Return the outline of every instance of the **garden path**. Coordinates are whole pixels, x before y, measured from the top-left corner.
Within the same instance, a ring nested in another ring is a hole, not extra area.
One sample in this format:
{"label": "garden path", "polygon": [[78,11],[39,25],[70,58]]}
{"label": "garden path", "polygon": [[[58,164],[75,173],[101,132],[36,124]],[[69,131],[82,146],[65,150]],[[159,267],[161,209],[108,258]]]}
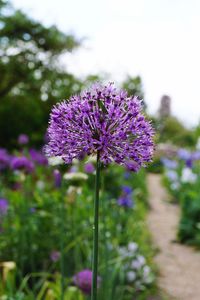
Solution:
{"label": "garden path", "polygon": [[177,228],[180,214],[179,206],[169,203],[167,194],[161,183],[161,177],[158,175],[150,174],[148,180],[150,203],[151,209],[149,214],[148,221],[149,227],[152,233],[152,237],[155,245],[159,251],[155,259],[160,271],[160,275],[158,279],[158,284],[162,291],[168,295],[169,295],[167,299],[172,300],[172,299],[183,300],[200,300],[200,253],[190,247],[176,243],[175,241]]}

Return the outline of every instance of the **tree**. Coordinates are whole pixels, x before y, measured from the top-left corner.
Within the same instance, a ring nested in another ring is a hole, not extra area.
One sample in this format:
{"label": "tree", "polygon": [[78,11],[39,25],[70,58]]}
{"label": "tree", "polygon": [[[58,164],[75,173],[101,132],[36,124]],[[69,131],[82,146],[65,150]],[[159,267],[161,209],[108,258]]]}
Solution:
{"label": "tree", "polygon": [[62,55],[67,52],[71,52],[75,49],[80,46],[80,41],[71,35],[67,35],[61,32],[54,26],[48,28],[30,18],[20,11],[13,9],[9,2],[0,0],[0,98],[0,146],[13,146],[19,133],[23,132],[31,136],[34,143],[41,144],[46,128],[50,109],[57,101],[67,97],[73,93],[78,92],[82,86],[82,82],[64,70],[60,63]]}

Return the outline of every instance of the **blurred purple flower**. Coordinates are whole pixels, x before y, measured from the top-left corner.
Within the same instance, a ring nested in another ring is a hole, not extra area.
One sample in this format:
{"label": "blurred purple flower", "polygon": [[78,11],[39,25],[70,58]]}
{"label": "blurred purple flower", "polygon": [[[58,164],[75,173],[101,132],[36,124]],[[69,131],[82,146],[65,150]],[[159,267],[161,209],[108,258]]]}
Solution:
{"label": "blurred purple flower", "polygon": [[12,190],[16,191],[21,189],[22,187],[22,186],[21,182],[15,182],[14,184],[13,182],[12,189]]}
{"label": "blurred purple flower", "polygon": [[57,169],[56,168],[53,172],[54,182],[54,184],[56,188],[60,188],[61,186],[62,180],[62,176],[59,170]]}
{"label": "blurred purple flower", "polygon": [[13,157],[11,161],[11,164],[10,165],[13,170],[22,170],[26,172],[27,173],[32,173],[34,170],[34,166],[33,162],[31,162],[28,158],[24,156],[19,156],[21,157]]}
{"label": "blurred purple flower", "polygon": [[132,193],[133,191],[133,189],[129,186],[122,186],[122,189],[123,193],[128,195]]}
{"label": "blurred purple flower", "polygon": [[18,138],[18,144],[23,145],[27,144],[29,141],[29,137],[25,134],[20,134]]}
{"label": "blurred purple flower", "polygon": [[6,150],[1,148],[0,149],[0,171],[6,169],[8,166],[9,168],[9,163],[10,157]]}
{"label": "blurred purple flower", "polygon": [[132,171],[138,171],[140,167],[144,165],[151,160],[154,148],[153,138],[154,132],[150,123],[143,115],[141,102],[135,97],[128,97],[125,91],[116,89],[112,83],[105,86],[96,83],[91,89],[85,91],[79,95],[71,97],[69,101],[64,101],[53,107],[50,117],[50,124],[48,130],[50,141],[45,148],[46,156],[61,156],[66,163],[71,163],[74,158],[79,158],[85,155],[96,154],[98,150],[100,154],[100,159],[105,165],[114,161]]}
{"label": "blurred purple flower", "polygon": [[53,250],[50,255],[50,258],[52,262],[56,262],[60,259],[60,255],[61,255],[59,251],[55,250]]}
{"label": "blurred purple flower", "polygon": [[171,181],[177,181],[178,179],[178,174],[173,170],[168,170],[166,173],[167,178]]}
{"label": "blurred purple flower", "polygon": [[178,150],[177,153],[178,157],[183,160],[187,160],[191,158],[191,154],[190,151],[189,151],[186,149],[182,148]]}
{"label": "blurred purple flower", "polygon": [[[84,270],[78,273],[73,277],[73,281],[76,286],[84,292],[84,293],[89,295],[91,293],[92,285],[92,271],[87,269]],[[99,287],[101,279],[98,276],[98,287]]]}
{"label": "blurred purple flower", "polygon": [[84,171],[87,173],[93,173],[95,170],[95,168],[93,164],[91,163],[86,163],[84,167]]}
{"label": "blurred purple flower", "polygon": [[34,149],[30,149],[29,152],[30,155],[32,160],[38,164],[39,165],[48,165],[48,161],[46,157],[42,154],[43,153]]}
{"label": "blurred purple flower", "polygon": [[70,167],[69,172],[70,173],[74,173],[78,172],[78,167],[74,165]]}
{"label": "blurred purple flower", "polygon": [[185,163],[188,168],[192,168],[193,166],[193,161],[192,157],[188,159],[187,159]]}
{"label": "blurred purple flower", "polygon": [[8,201],[5,199],[1,198],[0,201],[0,216],[6,215],[8,210]]}
{"label": "blurred purple flower", "polygon": [[131,173],[127,171],[124,173],[124,178],[127,179],[129,179],[131,175]]}
{"label": "blurred purple flower", "polygon": [[134,203],[132,199],[128,196],[122,196],[117,200],[117,204],[120,206],[126,207],[128,208],[132,208],[134,205]]}
{"label": "blurred purple flower", "polygon": [[192,159],[195,160],[200,160],[200,151],[196,151],[192,153]]}
{"label": "blurred purple flower", "polygon": [[162,159],[161,157],[161,161],[166,168],[171,169],[176,169],[178,165],[177,161],[173,160],[163,157]]}

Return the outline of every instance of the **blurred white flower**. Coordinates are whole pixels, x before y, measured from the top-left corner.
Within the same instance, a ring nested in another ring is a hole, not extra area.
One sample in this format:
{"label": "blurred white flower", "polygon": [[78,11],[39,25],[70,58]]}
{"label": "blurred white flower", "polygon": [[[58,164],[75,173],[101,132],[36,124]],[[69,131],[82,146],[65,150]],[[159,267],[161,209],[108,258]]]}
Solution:
{"label": "blurred white flower", "polygon": [[171,189],[174,190],[178,190],[180,186],[180,183],[178,182],[172,182],[171,185]]}
{"label": "blurred white flower", "polygon": [[139,269],[143,267],[146,261],[144,257],[142,255],[138,255],[131,263],[131,268],[138,270]]}
{"label": "blurred white flower", "polygon": [[191,169],[189,168],[184,168],[182,172],[181,181],[184,183],[192,183],[196,182],[197,178],[197,175],[193,173]]}
{"label": "blurred white flower", "polygon": [[132,242],[131,241],[128,245],[128,250],[134,252],[138,249],[138,245],[136,243]]}
{"label": "blurred white flower", "polygon": [[143,272],[145,276],[149,275],[151,270],[149,269],[151,268],[147,265],[145,265],[143,269]]}
{"label": "blurred white flower", "polygon": [[145,256],[139,255],[137,257],[138,262],[142,265],[141,266],[145,264],[146,260],[144,257]]}
{"label": "blurred white flower", "polygon": [[119,247],[119,251],[118,249],[120,255],[121,255],[122,258],[127,258],[129,254],[126,248],[124,247]]}
{"label": "blurred white flower", "polygon": [[86,180],[88,179],[88,175],[87,175],[84,173],[78,172],[74,172],[76,173],[70,172],[72,173],[66,173],[63,175],[63,179],[68,180]]}
{"label": "blurred white flower", "polygon": [[61,156],[56,156],[54,157],[49,157],[48,160],[48,164],[52,166],[60,165],[64,163],[64,162]]}
{"label": "blurred white flower", "polygon": [[136,273],[134,271],[131,271],[127,272],[127,279],[129,282],[133,282],[136,278]]}
{"label": "blurred white flower", "polygon": [[43,190],[45,187],[45,182],[41,180],[38,180],[36,184],[36,185],[39,190]]}

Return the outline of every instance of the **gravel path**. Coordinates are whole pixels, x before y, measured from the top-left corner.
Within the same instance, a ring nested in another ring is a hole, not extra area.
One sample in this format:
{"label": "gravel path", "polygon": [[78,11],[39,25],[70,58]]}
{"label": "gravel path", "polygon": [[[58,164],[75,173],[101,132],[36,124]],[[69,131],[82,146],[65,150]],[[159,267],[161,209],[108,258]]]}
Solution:
{"label": "gravel path", "polygon": [[175,299],[180,300],[200,300],[200,252],[198,252],[189,247],[175,243],[176,235],[176,229],[178,225],[180,212],[178,206],[167,202],[167,195],[165,190],[161,184],[161,179],[159,175],[152,175],[154,174],[148,176],[148,182],[150,197],[150,204],[151,208],[148,219],[149,226],[152,233],[153,240],[156,246],[160,250],[155,259],[160,271],[160,275],[158,281],[160,288],[169,296],[169,300]]}

